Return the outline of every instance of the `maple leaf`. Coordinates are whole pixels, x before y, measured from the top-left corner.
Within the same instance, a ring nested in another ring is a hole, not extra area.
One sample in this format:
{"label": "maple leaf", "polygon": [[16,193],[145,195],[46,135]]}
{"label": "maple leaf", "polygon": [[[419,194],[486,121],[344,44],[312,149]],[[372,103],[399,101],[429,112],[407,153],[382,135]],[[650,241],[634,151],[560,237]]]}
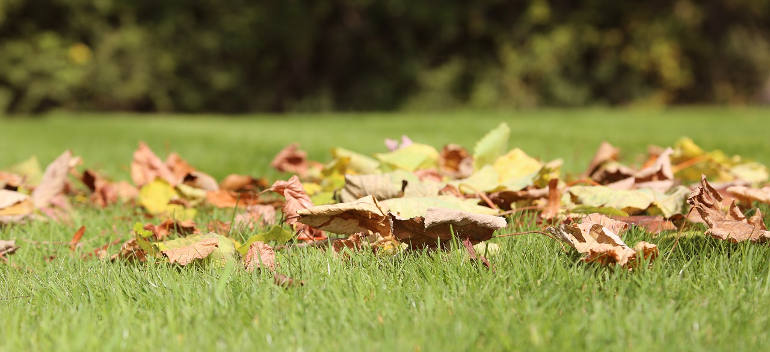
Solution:
{"label": "maple leaf", "polygon": [[4,256],[12,254],[16,252],[19,248],[20,247],[16,246],[15,240],[0,240],[0,258],[3,258]]}
{"label": "maple leaf", "polygon": [[131,165],[131,177],[134,183],[137,187],[141,187],[153,181],[157,178],[160,178],[168,183],[169,185],[174,186],[180,182],[181,178],[176,176],[166,163],[162,162],[158,156],[143,142],[139,142],[139,147],[134,153]]}
{"label": "maple leaf", "polygon": [[296,174],[287,181],[278,180],[268,189],[272,191],[283,195],[286,200],[282,209],[287,224],[291,225],[298,234],[298,239],[306,241],[319,240],[326,239],[326,236],[318,229],[313,228],[305,224],[298,223],[298,218],[297,211],[313,207],[313,203],[305,191]]}
{"label": "maple leaf", "polygon": [[394,178],[395,172],[391,174],[355,175],[345,175],[345,185],[340,192],[340,199],[344,202],[353,201],[369,195],[373,196],[378,200],[382,200],[404,196],[404,180],[400,182],[395,182]]}
{"label": "maple leaf", "polygon": [[711,186],[703,175],[699,186],[694,189],[687,200],[690,205],[695,209],[706,224],[708,229],[705,233],[719,239],[735,242],[739,242],[748,240],[758,242],[770,239],[770,232],[766,228],[759,210],[751,218],[747,219],[739,209],[734,201],[725,209],[722,205],[723,198],[716,189]]}
{"label": "maple leaf", "polygon": [[[594,175],[598,170],[602,164],[611,161],[617,161],[619,154],[620,150],[609,143],[605,141],[601,143],[584,174],[586,176],[590,176],[592,179],[596,179]],[[598,178],[598,174],[596,177]]]}
{"label": "maple leaf", "polygon": [[251,272],[258,268],[265,268],[271,271],[275,271],[276,264],[275,253],[272,247],[263,242],[257,241],[251,243],[244,258],[244,265],[247,272]]}
{"label": "maple leaf", "polygon": [[570,225],[563,225],[546,228],[546,230],[555,237],[565,242],[583,255],[582,261],[587,262],[598,262],[605,265],[614,264],[629,268],[633,267],[637,259],[643,258],[647,258],[651,260],[657,257],[658,251],[655,245],[642,241],[637,243],[633,249],[627,246],[616,234],[599,224],[593,224],[588,233],[584,234],[578,226]]}
{"label": "maple leaf", "polygon": [[205,235],[197,235],[158,243],[158,247],[163,255],[167,257],[170,263],[175,263],[184,266],[195,260],[207,258],[219,245],[219,241],[218,236],[211,234]]}

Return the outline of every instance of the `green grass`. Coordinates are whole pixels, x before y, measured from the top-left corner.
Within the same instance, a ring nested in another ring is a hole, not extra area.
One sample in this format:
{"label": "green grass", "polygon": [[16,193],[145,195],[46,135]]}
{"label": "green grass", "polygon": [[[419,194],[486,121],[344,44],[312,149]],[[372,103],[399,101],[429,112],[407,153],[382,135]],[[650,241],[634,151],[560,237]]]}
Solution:
{"label": "green grass", "polygon": [[[343,261],[321,250],[302,250],[279,254],[281,272],[306,281],[305,287],[284,289],[274,285],[268,273],[248,274],[236,267],[175,267],[157,262],[140,265],[79,259],[82,253],[119,238],[127,238],[133,221],[143,221],[141,216],[118,206],[102,211],[79,206],[71,224],[39,223],[0,229],[0,239],[15,239],[22,248],[10,258],[21,270],[0,263],[0,351],[165,350],[525,350],[761,350],[770,343],[770,246],[751,244],[731,244],[700,236],[683,237],[675,248],[672,236],[655,238],[635,230],[625,236],[628,243],[647,240],[660,245],[662,258],[633,272],[578,262],[579,257],[548,238],[534,235],[498,239],[502,251],[490,257],[496,271],[481,270],[458,253],[410,253],[388,258],[360,252]],[[234,172],[280,177],[267,166],[273,155],[288,142],[300,142],[314,159],[325,160],[331,147],[340,146],[368,153],[383,150],[382,138],[408,134],[412,139],[439,146],[452,141],[469,147],[486,131],[504,120],[512,127],[511,144],[543,159],[564,158],[567,171],[582,172],[599,142],[607,140],[623,148],[624,158],[632,163],[648,144],[670,145],[680,136],[689,136],[706,149],[717,148],[770,164],[770,109],[691,108],[668,110],[552,110],[527,112],[303,115],[214,118],[210,116],[59,115],[37,119],[0,119],[0,169],[35,154],[45,164],[68,147],[83,157],[87,166],[103,170],[116,179],[125,179],[136,141],[145,140],[160,154],[175,150],[197,167],[218,177]],[[67,241],[80,224],[87,227],[83,251],[73,254],[63,246],[28,243],[32,241]],[[199,223],[211,218],[228,219],[228,211],[201,212]],[[506,231],[532,228],[532,222],[524,219]]]}

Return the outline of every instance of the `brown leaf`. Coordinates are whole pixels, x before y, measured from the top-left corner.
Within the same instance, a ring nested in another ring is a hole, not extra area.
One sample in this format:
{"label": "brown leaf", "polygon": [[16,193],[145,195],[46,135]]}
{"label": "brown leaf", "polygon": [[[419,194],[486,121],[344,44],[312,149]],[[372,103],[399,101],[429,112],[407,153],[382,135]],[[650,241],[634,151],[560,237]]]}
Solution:
{"label": "brown leaf", "polygon": [[475,250],[471,242],[468,238],[464,238],[462,242],[463,245],[469,255],[472,262],[481,261],[487,268],[491,269],[491,265],[487,258],[482,255],[478,255]]}
{"label": "brown leaf", "polygon": [[443,174],[455,179],[461,179],[469,177],[473,172],[473,158],[466,149],[459,145],[453,144],[447,144],[442,150],[439,156],[438,165],[439,163],[439,171]]}
{"label": "brown leaf", "polygon": [[618,236],[601,225],[594,224],[588,234],[584,234],[578,226],[570,225],[562,225],[547,228],[547,231],[557,238],[565,242],[582,254],[583,256],[582,260],[586,262],[598,262],[605,265],[611,264],[615,264],[630,268],[633,266],[637,258],[647,258],[651,260],[657,256],[657,246],[644,242],[638,242],[634,249],[627,246]]}
{"label": "brown leaf", "polygon": [[676,227],[672,221],[666,219],[661,216],[653,216],[637,215],[635,216],[613,216],[612,218],[630,225],[634,225],[642,228],[646,231],[653,234],[658,234],[663,231],[667,231],[676,230]]}
{"label": "brown leaf", "polygon": [[228,208],[235,207],[238,203],[238,194],[233,192],[222,189],[216,191],[210,191],[206,193],[206,201],[210,204],[216,207],[223,208]]}
{"label": "brown leaf", "polygon": [[86,228],[85,226],[81,226],[74,234],[69,243],[69,247],[71,251],[74,251],[78,245],[83,236],[85,232]]}
{"label": "brown leaf", "polygon": [[197,259],[201,259],[205,258],[215,250],[218,246],[218,239],[215,237],[205,237],[186,246],[161,251],[169,260],[170,263],[177,263],[184,266]]}
{"label": "brown leaf", "polygon": [[183,183],[189,186],[207,191],[215,191],[219,190],[219,186],[216,180],[211,176],[205,173],[198,171],[192,171],[185,175],[183,179]]}
{"label": "brown leaf", "polygon": [[64,192],[68,174],[73,162],[72,154],[70,151],[66,151],[47,166],[40,184],[35,188],[31,196],[34,204],[37,209],[41,209],[46,208],[51,205],[52,199]]}
{"label": "brown leaf", "polygon": [[584,235],[588,235],[593,226],[597,224],[604,227],[613,233],[620,234],[624,232],[628,229],[629,225],[622,221],[615,220],[606,216],[602,214],[596,213],[592,213],[582,219],[581,223],[577,226],[581,231]]}
{"label": "brown leaf", "polygon": [[276,264],[275,253],[272,247],[260,241],[255,241],[250,245],[247,253],[244,259],[244,264],[247,271],[251,272],[258,268],[265,268],[271,271],[275,271]]}
{"label": "brown leaf", "polygon": [[220,189],[230,191],[257,191],[266,188],[268,185],[266,180],[262,178],[256,179],[252,177],[247,175],[232,174],[225,177],[224,179],[220,184]]}
{"label": "brown leaf", "polygon": [[175,175],[168,165],[161,161],[159,157],[153,153],[153,152],[144,142],[140,142],[138,148],[134,153],[131,165],[131,177],[135,185],[139,187],[151,182],[156,178],[161,178],[173,186],[177,185],[182,179]]}
{"label": "brown leaf", "polygon": [[276,222],[276,211],[272,206],[266,205],[258,205],[260,204],[247,207],[245,212],[238,214],[234,219],[234,223],[237,229],[238,228],[246,227],[253,230],[255,226],[265,226],[274,225]]}
{"label": "brown leaf", "polygon": [[673,152],[672,148],[667,148],[660,154],[651,166],[638,171],[635,175],[636,182],[639,183],[655,181],[673,180],[674,176],[672,170],[670,157]]}
{"label": "brown leaf", "polygon": [[397,240],[408,244],[410,248],[435,248],[439,245],[446,249],[453,237],[460,240],[469,239],[473,244],[490,239],[496,230],[504,228],[507,224],[505,219],[497,216],[473,213],[457,210],[434,208],[429,208],[424,217],[417,217],[409,219],[402,219],[390,214],[393,225],[393,235]]}
{"label": "brown leaf", "polygon": [[321,240],[327,238],[320,229],[316,229],[306,224],[298,223],[299,216],[296,211],[309,208],[313,206],[313,204],[296,175],[291,177],[288,181],[277,180],[271,187],[270,190],[283,195],[286,200],[282,209],[286,223],[291,225],[298,234],[298,239],[307,241],[314,240]]}
{"label": "brown leaf", "polygon": [[127,201],[138,197],[138,190],[132,185],[124,181],[115,182],[111,182],[93,170],[85,170],[81,176],[81,180],[92,192],[89,198],[92,202],[98,206],[103,207],[114,204],[119,200]]}
{"label": "brown leaf", "polygon": [[20,247],[16,246],[15,240],[0,240],[0,258],[5,256],[8,255],[15,253],[19,248]]}
{"label": "brown leaf", "polygon": [[16,191],[20,187],[24,184],[24,177],[13,173],[6,172],[0,171],[0,189],[4,189]]}
{"label": "brown leaf", "polygon": [[733,186],[727,188],[727,192],[737,198],[749,203],[753,201],[757,201],[763,203],[770,204],[770,186],[767,186],[760,189],[755,188],[751,188],[743,186]]}
{"label": "brown leaf", "polygon": [[143,227],[144,229],[152,232],[155,240],[160,241],[165,240],[168,236],[172,232],[182,236],[185,236],[199,232],[194,221],[190,220],[180,220],[168,219],[157,225],[147,224]]}
{"label": "brown leaf", "polygon": [[389,217],[378,208],[370,196],[356,201],[316,207],[305,209],[299,212],[300,216],[299,221],[310,226],[322,229],[333,233],[346,234],[354,234],[369,231],[380,233],[386,236],[392,233],[392,225]]}
{"label": "brown leaf", "polygon": [[561,203],[561,193],[558,188],[558,178],[553,179],[549,180],[548,187],[548,199],[546,205],[544,209],[540,214],[541,218],[546,219],[552,219],[558,215]]}
{"label": "brown leaf", "polygon": [[345,185],[340,192],[340,199],[344,202],[351,202],[370,195],[375,197],[378,201],[403,196],[403,192],[402,185],[396,185],[389,175],[377,174],[371,175],[345,175]]}
{"label": "brown leaf", "polygon": [[717,190],[710,185],[703,175],[700,185],[694,189],[687,200],[690,205],[695,209],[706,224],[708,228],[706,233],[716,238],[724,240],[729,240],[733,242],[739,242],[747,240],[756,241],[765,241],[770,239],[770,232],[765,230],[765,226],[760,216],[759,218],[752,217],[751,221],[747,220],[734,201],[725,209],[722,205],[722,197]]}
{"label": "brown leaf", "polygon": [[119,252],[110,257],[111,262],[119,259],[130,261],[137,261],[142,262],[146,261],[147,254],[139,245],[136,239],[132,238],[122,244]]}
{"label": "brown leaf", "polygon": [[307,160],[307,153],[299,149],[299,145],[295,143],[287,146],[277,154],[271,163],[272,167],[281,172],[286,172],[295,173],[301,176],[304,176],[310,166]]}
{"label": "brown leaf", "polygon": [[587,169],[585,173],[586,176],[590,176],[594,174],[602,164],[606,163],[605,162],[617,160],[619,155],[619,149],[613,146],[606,141],[601,143]]}
{"label": "brown leaf", "polygon": [[188,163],[178,154],[175,152],[171,152],[167,157],[165,163],[167,167],[172,173],[177,180],[182,180],[189,174],[196,170]]}

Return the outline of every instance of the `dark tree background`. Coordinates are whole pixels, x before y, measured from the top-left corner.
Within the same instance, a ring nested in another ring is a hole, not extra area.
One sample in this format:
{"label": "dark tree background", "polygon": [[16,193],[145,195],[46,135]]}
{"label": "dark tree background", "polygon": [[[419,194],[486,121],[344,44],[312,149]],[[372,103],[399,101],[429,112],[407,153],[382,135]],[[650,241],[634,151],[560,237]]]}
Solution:
{"label": "dark tree background", "polygon": [[205,111],[232,112],[306,110],[383,110],[401,108],[572,106],[595,104],[753,103],[766,100],[770,75],[770,0],[669,0],[623,1],[611,0],[443,1],[437,2],[345,0],[312,1],[116,0],[1,0],[0,5],[0,112],[39,112],[51,108],[95,110],[174,111],[192,112]]}

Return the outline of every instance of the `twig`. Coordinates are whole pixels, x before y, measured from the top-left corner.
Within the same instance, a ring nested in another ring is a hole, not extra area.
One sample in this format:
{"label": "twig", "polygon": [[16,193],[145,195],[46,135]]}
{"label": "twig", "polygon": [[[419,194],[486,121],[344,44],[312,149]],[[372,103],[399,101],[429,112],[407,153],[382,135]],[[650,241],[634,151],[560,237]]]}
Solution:
{"label": "twig", "polygon": [[482,192],[481,192],[472,186],[464,183],[459,185],[460,188],[465,187],[466,187],[472,191],[483,200],[485,201],[490,208],[494,209],[499,210],[499,207],[495,204]]}

